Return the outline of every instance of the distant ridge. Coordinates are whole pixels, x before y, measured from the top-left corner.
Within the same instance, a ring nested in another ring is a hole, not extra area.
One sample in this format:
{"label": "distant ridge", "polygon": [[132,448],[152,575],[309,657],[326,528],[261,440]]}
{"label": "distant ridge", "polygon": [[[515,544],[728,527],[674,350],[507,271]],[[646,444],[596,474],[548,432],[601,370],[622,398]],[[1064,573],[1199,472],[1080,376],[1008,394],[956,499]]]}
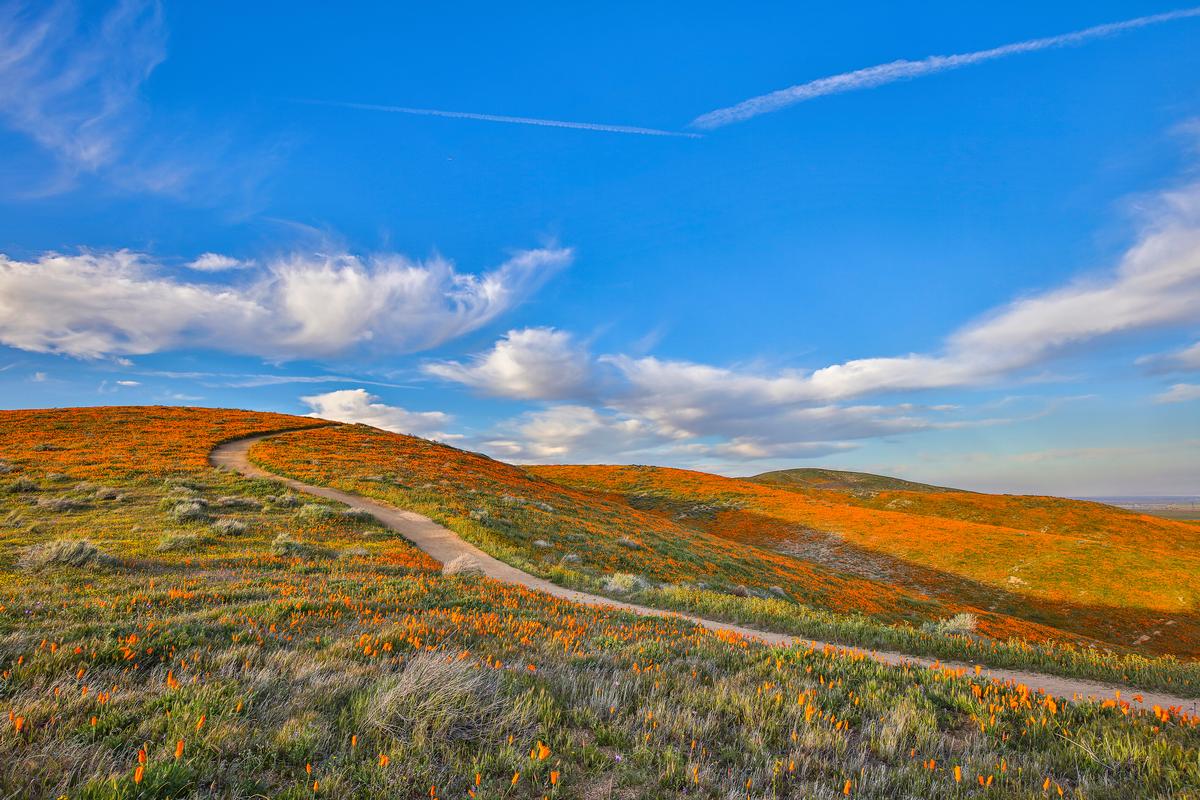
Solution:
{"label": "distant ridge", "polygon": [[906,491],[927,493],[953,491],[966,491],[909,481],[897,478],[866,473],[817,468],[796,468],[766,472],[743,479],[761,484],[788,487],[788,486],[849,492],[856,491]]}

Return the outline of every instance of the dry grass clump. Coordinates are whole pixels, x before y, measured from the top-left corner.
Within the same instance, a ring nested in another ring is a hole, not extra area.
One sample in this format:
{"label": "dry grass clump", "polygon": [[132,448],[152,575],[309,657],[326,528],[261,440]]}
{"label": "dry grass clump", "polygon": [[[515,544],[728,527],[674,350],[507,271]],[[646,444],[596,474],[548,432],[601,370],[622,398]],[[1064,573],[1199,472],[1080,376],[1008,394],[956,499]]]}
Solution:
{"label": "dry grass clump", "polygon": [[651,588],[651,584],[642,576],[618,572],[608,576],[605,580],[604,585],[605,591],[622,594],[631,594]]}
{"label": "dry grass clump", "polygon": [[274,555],[285,558],[312,559],[330,558],[335,554],[326,548],[314,545],[300,541],[285,533],[281,533],[272,541],[271,550]]}
{"label": "dry grass clump", "polygon": [[6,491],[10,493],[23,493],[37,491],[39,485],[27,478],[18,478],[6,487]]}
{"label": "dry grass clump", "polygon": [[115,559],[98,548],[88,540],[78,539],[76,540],[57,540],[30,547],[24,552],[18,562],[22,569],[34,571],[55,566],[67,566],[79,568],[108,566],[115,563]]}
{"label": "dry grass clump", "polygon": [[324,520],[331,519],[338,516],[339,512],[333,507],[323,504],[319,504],[314,503],[304,505],[297,510],[296,515],[297,519],[308,521]]}
{"label": "dry grass clump", "polygon": [[[503,719],[511,705],[501,692],[501,676],[494,670],[482,668],[475,660],[462,661],[438,652],[423,652],[412,656],[397,676],[380,684],[371,699],[365,721],[368,726],[389,736],[411,742],[418,747],[427,742],[448,740],[479,741]],[[499,726],[509,731],[512,725]]]}
{"label": "dry grass clump", "polygon": [[379,522],[372,513],[364,509],[347,508],[341,512],[341,516],[348,521],[371,524]]}
{"label": "dry grass clump", "polygon": [[86,504],[64,497],[46,497],[38,499],[37,507],[51,512],[58,513],[79,510],[87,507]]}
{"label": "dry grass clump", "polygon": [[278,495],[269,495],[264,498],[266,502],[273,506],[280,508],[294,508],[300,505],[301,501],[296,495],[289,493]]}
{"label": "dry grass clump", "polygon": [[229,536],[239,536],[245,533],[248,528],[246,524],[240,520],[232,518],[222,518],[215,521],[212,525],[213,530],[220,535]]}
{"label": "dry grass clump", "polygon": [[207,511],[207,503],[200,499],[185,499],[177,501],[170,509],[169,514],[176,520],[182,522],[200,522],[210,520]]}
{"label": "dry grass clump", "polygon": [[163,535],[157,548],[158,552],[177,552],[195,550],[212,543],[211,537],[193,533],[176,532]]}
{"label": "dry grass clump", "polygon": [[975,632],[977,625],[977,619],[975,615],[970,613],[959,613],[952,617],[934,622],[927,622],[922,625],[922,630],[932,633],[947,635],[955,635],[968,636]]}
{"label": "dry grass clump", "polygon": [[262,509],[262,503],[253,498],[240,496],[224,496],[219,498],[215,501],[214,505],[221,508],[230,509],[240,509],[257,511]]}
{"label": "dry grass clump", "polygon": [[484,574],[482,567],[476,559],[472,555],[463,554],[444,565],[442,571],[446,575],[480,575]]}

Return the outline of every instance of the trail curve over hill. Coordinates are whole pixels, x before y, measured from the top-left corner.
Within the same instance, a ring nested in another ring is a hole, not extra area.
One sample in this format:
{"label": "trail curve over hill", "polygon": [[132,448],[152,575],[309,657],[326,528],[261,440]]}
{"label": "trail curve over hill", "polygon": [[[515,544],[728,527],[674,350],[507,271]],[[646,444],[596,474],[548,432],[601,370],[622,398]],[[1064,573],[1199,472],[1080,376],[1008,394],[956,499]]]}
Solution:
{"label": "trail curve over hill", "polygon": [[[249,461],[249,450],[256,442],[287,432],[281,431],[251,436],[221,443],[210,452],[210,462],[213,466],[231,469],[248,477],[273,479],[297,491],[335,501],[368,512],[388,528],[398,533],[434,559],[444,564],[464,555],[474,557],[487,577],[502,582],[520,585],[577,603],[620,610],[641,615],[679,618],[711,630],[734,633],[772,645],[809,647],[844,646],[792,635],[759,630],[684,613],[643,606],[566,588],[516,568],[492,556],[425,516],[356,494],[328,487],[309,484],[266,471]],[[1191,714],[1200,712],[1200,700],[1130,687],[1027,671],[991,668],[981,665],[981,677],[1002,681],[1009,681],[1064,698],[1118,699],[1136,707],[1179,707]],[[875,650],[868,654],[877,660],[892,665],[906,664],[974,671],[976,664],[938,660],[895,652]]]}

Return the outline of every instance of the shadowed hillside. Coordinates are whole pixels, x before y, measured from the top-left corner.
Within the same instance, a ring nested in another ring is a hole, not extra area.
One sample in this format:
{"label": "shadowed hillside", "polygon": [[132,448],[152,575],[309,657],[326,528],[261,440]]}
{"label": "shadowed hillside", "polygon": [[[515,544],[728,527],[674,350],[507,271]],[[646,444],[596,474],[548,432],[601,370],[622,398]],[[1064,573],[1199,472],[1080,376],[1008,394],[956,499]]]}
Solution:
{"label": "shadowed hillside", "polygon": [[956,492],[880,492],[865,495],[795,486],[784,488],[690,471],[647,467],[591,466],[532,467],[533,472],[565,485],[612,493],[637,508],[657,508],[666,518],[679,519],[722,538],[797,556],[840,572],[885,581],[898,588],[968,604],[1104,640],[1112,644],[1193,657],[1200,655],[1200,588],[1192,577],[1200,572],[1200,533],[1195,527],[1093,503],[1055,498],[1003,496]]}

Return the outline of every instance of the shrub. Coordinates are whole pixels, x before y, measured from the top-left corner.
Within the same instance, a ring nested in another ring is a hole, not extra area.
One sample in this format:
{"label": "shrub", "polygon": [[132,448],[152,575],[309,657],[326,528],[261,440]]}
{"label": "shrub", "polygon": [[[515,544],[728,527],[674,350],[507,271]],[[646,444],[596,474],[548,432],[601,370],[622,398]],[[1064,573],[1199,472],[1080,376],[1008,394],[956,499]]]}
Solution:
{"label": "shrub", "polygon": [[39,486],[31,480],[26,478],[18,478],[7,486],[6,489],[9,493],[24,493],[36,491]]}
{"label": "shrub", "polygon": [[54,566],[67,566],[79,568],[94,566],[107,566],[115,563],[115,559],[102,551],[89,541],[81,540],[58,540],[29,547],[18,561],[20,567],[27,570],[37,570]]}
{"label": "shrub", "polygon": [[450,740],[469,742],[485,739],[489,731],[501,727],[507,732],[511,726],[501,724],[510,705],[501,694],[501,677],[495,670],[483,669],[476,663],[449,658],[441,652],[422,652],[411,657],[397,676],[383,683],[375,690],[365,722],[367,726],[385,735],[408,742],[419,748],[429,743]]}
{"label": "shrub", "polygon": [[239,536],[243,534],[247,531],[247,525],[243,522],[239,520],[231,518],[221,518],[213,523],[212,528],[219,534],[227,536]]}
{"label": "shrub", "polygon": [[338,558],[360,558],[369,557],[370,553],[368,550],[360,546],[355,546],[343,550],[338,553]]}
{"label": "shrub", "polygon": [[274,506],[281,508],[293,508],[298,506],[302,503],[297,496],[290,493],[279,495],[272,495],[265,497],[266,502]]}
{"label": "shrub", "polygon": [[123,499],[123,495],[116,489],[107,487],[98,488],[93,496],[98,500],[111,501],[119,501]]}
{"label": "shrub", "polygon": [[0,460],[0,474],[8,474],[14,471],[15,467],[11,463],[6,461]]}
{"label": "shrub", "polygon": [[442,571],[446,575],[480,575],[484,574],[482,567],[476,559],[472,556],[467,554],[463,554],[444,565]]}
{"label": "shrub", "polygon": [[627,537],[622,537],[617,540],[617,544],[631,550],[642,550],[642,544],[634,539]]}

